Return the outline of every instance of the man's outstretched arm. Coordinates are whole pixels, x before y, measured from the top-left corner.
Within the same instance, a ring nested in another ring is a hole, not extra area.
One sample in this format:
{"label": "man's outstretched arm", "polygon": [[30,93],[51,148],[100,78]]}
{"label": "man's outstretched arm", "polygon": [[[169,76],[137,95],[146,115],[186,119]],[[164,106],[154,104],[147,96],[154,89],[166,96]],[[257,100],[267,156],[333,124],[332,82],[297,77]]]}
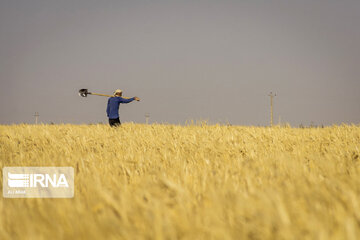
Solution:
{"label": "man's outstretched arm", "polygon": [[120,103],[129,103],[135,100],[138,101],[139,101],[141,100],[137,97],[130,98],[126,99],[122,97],[120,97]]}

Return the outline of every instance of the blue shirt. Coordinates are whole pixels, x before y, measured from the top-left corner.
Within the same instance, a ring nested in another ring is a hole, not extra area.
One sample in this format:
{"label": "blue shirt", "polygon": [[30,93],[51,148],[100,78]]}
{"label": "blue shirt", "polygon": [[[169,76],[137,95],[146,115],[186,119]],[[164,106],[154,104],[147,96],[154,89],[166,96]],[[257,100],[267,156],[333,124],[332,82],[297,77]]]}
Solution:
{"label": "blue shirt", "polygon": [[136,99],[135,98],[131,98],[127,99],[120,97],[111,97],[108,99],[107,110],[107,115],[109,119],[114,119],[119,118],[119,112],[118,114],[119,108],[120,103],[129,103]]}

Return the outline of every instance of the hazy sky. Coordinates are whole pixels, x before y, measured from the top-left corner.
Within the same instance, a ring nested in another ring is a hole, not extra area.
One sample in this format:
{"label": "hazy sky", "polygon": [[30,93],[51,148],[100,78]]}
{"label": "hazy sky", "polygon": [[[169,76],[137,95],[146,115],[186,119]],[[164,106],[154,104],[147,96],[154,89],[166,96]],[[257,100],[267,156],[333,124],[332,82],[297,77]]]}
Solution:
{"label": "hazy sky", "polygon": [[265,125],[269,123],[270,111],[269,91],[276,92],[274,115],[275,123],[281,115],[281,120],[295,126],[301,123],[308,125],[312,122],[318,124],[360,123],[360,0],[287,0],[211,1],[193,0],[189,1],[153,0],[142,1],[100,0],[0,0],[0,124],[34,122],[34,112],[39,112],[41,122],[72,123],[107,122],[106,111],[107,98],[94,96],[82,98],[77,95],[79,88],[87,88],[91,91],[110,94],[117,88],[124,89],[124,96],[138,96],[142,101],[120,106],[120,121],[145,122],[144,113],[149,112],[151,122],[183,123],[188,119],[207,119],[211,122],[228,122],[241,125]]}

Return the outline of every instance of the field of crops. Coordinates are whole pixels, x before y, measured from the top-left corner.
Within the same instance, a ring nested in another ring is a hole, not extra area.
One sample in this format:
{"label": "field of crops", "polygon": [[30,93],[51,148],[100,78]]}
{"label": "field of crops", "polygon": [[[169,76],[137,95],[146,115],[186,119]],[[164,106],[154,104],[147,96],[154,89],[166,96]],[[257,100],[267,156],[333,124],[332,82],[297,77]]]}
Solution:
{"label": "field of crops", "polygon": [[[106,125],[22,125],[0,126],[0,167],[15,166],[72,166],[75,171],[75,197],[71,199],[12,199],[0,197],[0,239],[321,239],[360,239],[360,126],[346,125],[321,128],[251,127],[208,125],[190,125],[186,126],[154,124],[150,125],[127,123],[118,128],[111,128]],[[0,184],[2,189],[3,180],[1,172]]]}

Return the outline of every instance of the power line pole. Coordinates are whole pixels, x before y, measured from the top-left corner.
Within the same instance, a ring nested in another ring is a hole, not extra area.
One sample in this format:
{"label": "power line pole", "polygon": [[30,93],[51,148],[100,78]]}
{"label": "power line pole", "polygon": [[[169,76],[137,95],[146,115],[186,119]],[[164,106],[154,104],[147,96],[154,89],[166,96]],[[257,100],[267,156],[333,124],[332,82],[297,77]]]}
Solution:
{"label": "power line pole", "polygon": [[35,112],[34,116],[35,118],[35,124],[38,124],[38,117],[40,116],[38,112]]}
{"label": "power line pole", "polygon": [[276,92],[274,95],[271,91],[270,94],[267,96],[270,96],[270,99],[271,113],[270,125],[272,128],[273,124],[273,99],[276,95]]}
{"label": "power line pole", "polygon": [[149,123],[149,119],[150,115],[151,114],[147,113],[145,115],[146,120],[146,124],[148,124]]}

